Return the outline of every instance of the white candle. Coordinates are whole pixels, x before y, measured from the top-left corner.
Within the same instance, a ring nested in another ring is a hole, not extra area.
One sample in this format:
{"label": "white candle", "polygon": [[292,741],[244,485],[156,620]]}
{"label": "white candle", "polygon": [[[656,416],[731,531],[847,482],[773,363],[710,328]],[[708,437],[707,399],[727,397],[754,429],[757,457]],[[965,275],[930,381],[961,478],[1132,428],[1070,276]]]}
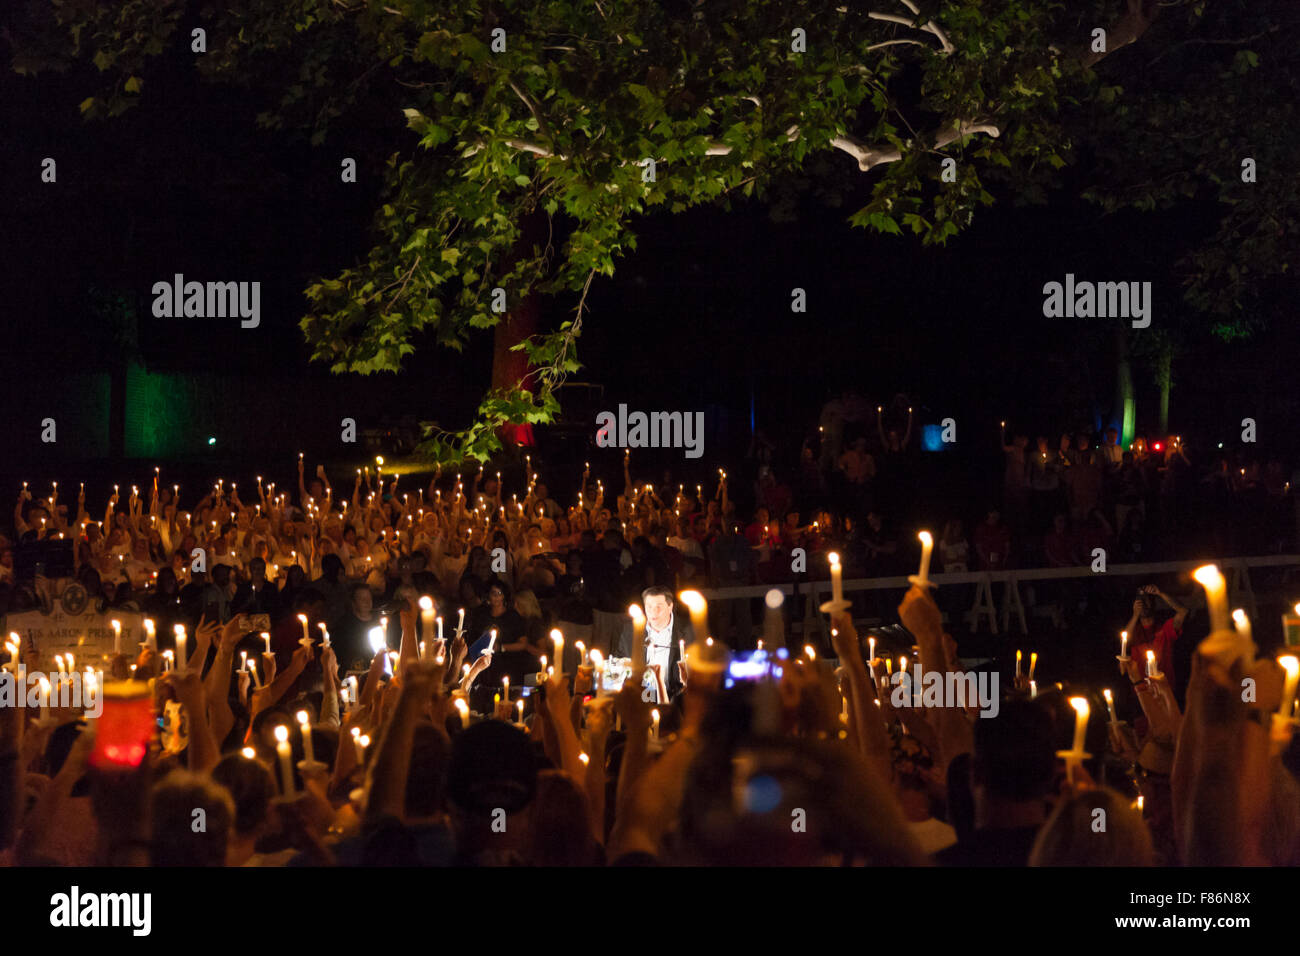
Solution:
{"label": "white candle", "polygon": [[1117,722],[1116,714],[1113,705],[1113,696],[1110,688],[1105,688],[1103,693],[1107,706],[1111,723],[1113,724]]}
{"label": "white candle", "polygon": [[1295,695],[1300,678],[1300,659],[1293,655],[1285,655],[1278,658],[1278,663],[1285,669],[1285,677],[1283,695],[1276,715],[1286,720],[1290,720],[1292,709],[1292,701]]}
{"label": "white candle", "polygon": [[470,713],[468,705],[463,698],[457,698],[454,703],[461,721],[462,729],[468,728],[470,724]]}
{"label": "white candle", "polygon": [[1031,699],[1036,698],[1037,694],[1037,690],[1036,681],[1031,680],[1029,683],[1031,694]]}
{"label": "white candle", "polygon": [[307,763],[314,763],[314,752],[311,731],[310,720],[308,712],[304,710],[299,710],[296,715],[296,719],[299,725],[302,737],[303,744],[304,758]]}
{"label": "white candle", "polygon": [[516,705],[518,712],[518,719],[521,724],[523,722],[523,718],[525,703],[525,701],[521,698]]}
{"label": "white candle", "polygon": [[700,640],[708,636],[707,601],[697,590],[687,590],[680,593],[680,600],[687,607],[696,641]]}
{"label": "white candle", "polygon": [[240,672],[247,672],[248,668],[247,650],[241,650],[241,659]]}
{"label": "white candle", "polygon": [[1028,674],[1029,679],[1033,681],[1036,666],[1037,652],[1031,652],[1030,664]]}
{"label": "white candle", "polygon": [[922,556],[918,575],[921,583],[924,584],[928,581],[928,576],[931,560],[933,545],[933,538],[929,532],[924,530],[919,532],[918,536],[922,544]]}
{"label": "white candle", "polygon": [[390,666],[391,675],[393,678],[397,678],[398,674],[400,659],[398,652],[389,650],[388,655]]}
{"label": "white candle", "polygon": [[508,676],[503,676],[502,680],[503,688],[503,698],[507,703],[509,702],[510,686],[510,681]]}
{"label": "white candle", "polygon": [[661,717],[659,709],[656,708],[651,711],[652,721],[651,739],[658,742],[660,734],[660,721]]}
{"label": "white candle", "polygon": [[444,642],[443,618],[439,615],[436,619],[437,627],[437,633],[439,642]]}
{"label": "white candle", "polygon": [[1250,621],[1243,609],[1238,608],[1233,610],[1231,615],[1238,634],[1247,642],[1252,641],[1252,631]]}
{"label": "white candle", "polygon": [[434,607],[432,599],[427,596],[421,596],[418,603],[421,610],[422,625],[421,632],[425,639],[426,643],[431,643],[434,622],[435,618]]}
{"label": "white candle", "polygon": [[259,677],[255,658],[248,660],[247,667],[252,679],[254,688],[260,688],[262,685]]}
{"label": "white candle", "polygon": [[875,657],[875,651],[876,639],[873,637],[869,637],[869,652],[868,663],[874,661]]}
{"label": "white candle", "polygon": [[354,754],[356,762],[359,766],[364,763],[364,751],[360,742],[361,732],[359,727],[351,727],[351,734],[353,741]]}
{"label": "white candle", "polygon": [[1127,648],[1127,642],[1128,636],[1127,631],[1121,631],[1121,650],[1120,659],[1128,659]]}
{"label": "white candle", "polygon": [[323,639],[323,646],[327,648],[331,647],[330,636],[326,624],[323,622],[319,622],[318,626],[322,633]]}
{"label": "white candle", "polygon": [[146,644],[148,648],[155,651],[157,650],[155,630],[155,625],[153,619],[145,618],[143,624],[146,635]]}
{"label": "white candle", "polygon": [[49,681],[45,676],[41,676],[39,682],[40,718],[43,721],[48,720],[50,716],[50,702],[51,686]]}
{"label": "white candle", "polygon": [[175,659],[173,651],[169,649],[164,651],[162,655],[163,659],[163,668],[164,672],[175,669]]}
{"label": "white candle", "polygon": [[486,653],[490,654],[494,652],[495,648],[495,643],[498,633],[497,629],[490,629],[490,640],[486,650]]}
{"label": "white candle", "polygon": [[559,629],[552,629],[550,635],[555,648],[555,657],[557,673],[563,675],[563,660],[565,641],[563,634]]}
{"label": "white candle", "polygon": [[1017,649],[1015,659],[1015,677],[1018,678],[1021,676],[1021,666],[1022,654],[1021,650]]}
{"label": "white candle", "polygon": [[273,730],[276,739],[282,780],[282,794],[289,797],[295,796],[295,791],[293,775],[291,746],[288,741],[289,731],[285,725],[279,725]]}
{"label": "white candle", "polygon": [[1148,678],[1155,679],[1162,677],[1157,664],[1154,651],[1149,649],[1146,652],[1146,673]]}
{"label": "white candle", "polygon": [[110,622],[114,632],[114,654],[117,655],[121,654],[121,621],[114,619]]}
{"label": "white candle", "polygon": [[[635,604],[629,606],[628,613],[632,620],[632,643],[631,650],[633,671],[639,671],[644,668],[646,660],[645,638],[646,630],[646,619],[641,608]],[[562,640],[560,646],[562,650]]]}
{"label": "white candle", "polygon": [[840,562],[839,555],[835,552],[831,552],[827,555],[830,566],[832,585],[832,601],[838,603],[843,601],[842,576],[842,568]]}
{"label": "white candle", "polygon": [[1205,588],[1212,633],[1229,630],[1229,621],[1225,580],[1216,565],[1208,564],[1197,569],[1193,574],[1194,579]]}
{"label": "white candle", "polygon": [[179,624],[174,627],[177,664],[178,672],[184,673],[187,669],[187,637],[184,626]]}
{"label": "white candle", "polygon": [[269,656],[272,652],[271,643],[271,635],[267,632],[261,632],[261,636],[265,644],[265,649],[264,653]]}
{"label": "white candle", "polygon": [[463,625],[465,613],[465,608],[459,608],[458,615],[457,634],[459,637],[463,629]]}
{"label": "white candle", "polygon": [[1069,702],[1076,712],[1075,730],[1072,751],[1080,756],[1084,751],[1084,744],[1090,709],[1088,702],[1085,697],[1072,697]]}
{"label": "white candle", "polygon": [[308,622],[308,618],[304,613],[296,615],[302,626],[303,636],[302,640],[305,645],[309,645],[313,642],[309,635]]}

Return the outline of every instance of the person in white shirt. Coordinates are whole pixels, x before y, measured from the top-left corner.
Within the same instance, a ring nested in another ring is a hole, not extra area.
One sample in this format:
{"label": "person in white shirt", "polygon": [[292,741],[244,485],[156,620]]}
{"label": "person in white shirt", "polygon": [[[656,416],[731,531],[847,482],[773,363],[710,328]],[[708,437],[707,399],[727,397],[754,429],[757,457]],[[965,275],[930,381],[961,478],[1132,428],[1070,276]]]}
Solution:
{"label": "person in white shirt", "polygon": [[[684,688],[678,668],[683,648],[694,642],[695,636],[688,616],[675,614],[673,591],[666,587],[653,585],[642,593],[642,603],[646,619],[645,637],[646,659],[645,685],[649,700],[658,703],[670,703]],[[632,658],[632,622],[630,616],[614,641],[611,650],[612,657]],[[660,700],[659,684],[665,688],[667,700]]]}

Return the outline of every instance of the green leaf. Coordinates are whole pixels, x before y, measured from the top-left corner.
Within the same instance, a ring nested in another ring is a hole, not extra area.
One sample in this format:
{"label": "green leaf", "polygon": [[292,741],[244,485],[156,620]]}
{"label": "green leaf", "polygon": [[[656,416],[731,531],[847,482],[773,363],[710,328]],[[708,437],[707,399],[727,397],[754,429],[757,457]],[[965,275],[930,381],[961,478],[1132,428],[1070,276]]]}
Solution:
{"label": "green leaf", "polygon": [[131,93],[139,93],[142,85],[142,81],[140,77],[132,76],[126,80],[124,87],[126,92]]}

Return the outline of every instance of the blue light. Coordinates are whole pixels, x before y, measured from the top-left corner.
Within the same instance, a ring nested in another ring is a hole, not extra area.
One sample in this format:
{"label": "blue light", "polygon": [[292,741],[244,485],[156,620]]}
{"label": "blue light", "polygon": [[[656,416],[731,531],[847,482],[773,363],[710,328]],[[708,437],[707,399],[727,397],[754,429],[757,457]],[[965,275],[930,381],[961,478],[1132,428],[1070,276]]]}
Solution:
{"label": "blue light", "polygon": [[922,446],[924,451],[935,452],[945,450],[945,444],[942,439],[943,427],[938,424],[927,424],[922,426]]}
{"label": "blue light", "polygon": [[215,445],[216,441],[216,437],[209,437],[207,440],[207,445],[211,446]]}

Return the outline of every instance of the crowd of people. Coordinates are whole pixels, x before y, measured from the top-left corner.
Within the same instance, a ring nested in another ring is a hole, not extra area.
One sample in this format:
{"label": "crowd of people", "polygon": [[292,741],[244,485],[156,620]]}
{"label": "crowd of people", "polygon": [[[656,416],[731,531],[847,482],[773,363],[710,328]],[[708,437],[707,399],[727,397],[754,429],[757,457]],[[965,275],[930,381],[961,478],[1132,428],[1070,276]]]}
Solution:
{"label": "crowd of people", "polygon": [[[623,491],[608,503],[603,483],[584,474],[571,508],[560,507],[528,461],[522,499],[505,493],[500,473],[437,474],[425,488],[399,492],[397,479],[361,468],[347,498],[337,495],[322,467],[309,479],[300,455],[297,503],[260,479],[250,502],[220,481],[187,511],[156,471],[149,495],[113,493],[100,522],[58,496],[19,495],[2,589],[8,613],[52,607],[71,587],[101,614],[139,612],[157,635],[134,652],[107,656],[102,668],[170,717],[166,735],[152,734],[134,766],[95,759],[98,726],[71,707],[42,712],[0,705],[0,858],[11,864],[269,865],[794,864],[1097,865],[1291,863],[1300,858],[1300,818],[1290,758],[1290,708],[1280,668],[1268,658],[1195,656],[1182,710],[1173,692],[1172,648],[1188,612],[1154,587],[1133,603],[1131,659],[1123,662],[1111,721],[1096,688],[1037,684],[1017,665],[992,719],[971,699],[909,706],[898,698],[898,672],[959,676],[965,669],[930,588],[913,587],[898,608],[905,642],[893,648],[857,632],[851,614],[833,608],[829,647],[794,634],[772,607],[756,630],[746,601],[720,601],[704,612],[683,590],[761,581],[805,547],[809,572],[820,579],[826,550],[839,548],[852,562],[903,561],[871,504],[859,526],[852,509],[819,499],[807,524],[759,467],[753,521],[738,519],[724,469],[712,489],[633,482],[625,454]],[[964,550],[950,525],[935,545],[940,566],[986,561],[986,537]],[[7,671],[52,672],[51,662],[19,634]],[[1084,749],[1075,735],[1077,694],[1094,701]],[[850,445],[833,466],[855,477],[867,473]],[[1058,475],[1094,467],[1061,454]],[[1259,690],[1250,703],[1233,690],[1248,675]],[[886,447],[906,448],[911,429],[886,434]],[[44,557],[29,580],[22,571],[33,548]],[[1058,760],[1075,740],[1091,759]],[[189,827],[193,807],[207,812],[202,834]],[[1090,825],[1099,806],[1110,823],[1101,833]],[[1083,493],[1070,477],[1066,501]],[[1174,616],[1156,621],[1158,601]]]}

